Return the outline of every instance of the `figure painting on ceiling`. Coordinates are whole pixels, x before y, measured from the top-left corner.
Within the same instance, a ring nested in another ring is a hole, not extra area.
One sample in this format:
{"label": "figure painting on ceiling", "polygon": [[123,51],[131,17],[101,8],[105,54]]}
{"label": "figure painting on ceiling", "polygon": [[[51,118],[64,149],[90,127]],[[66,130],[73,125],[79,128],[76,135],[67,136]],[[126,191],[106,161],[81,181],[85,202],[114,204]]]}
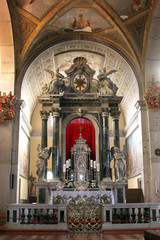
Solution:
{"label": "figure painting on ceiling", "polygon": [[88,20],[85,19],[82,13],[80,13],[78,17],[74,17],[74,19],[69,23],[68,28],[63,29],[66,31],[69,30],[77,31],[92,32],[92,29]]}
{"label": "figure painting on ceiling", "polygon": [[17,6],[28,12],[34,16],[38,18],[41,18],[45,13],[47,11],[53,6],[54,3],[55,5],[56,0],[44,0],[46,1],[38,0],[16,0],[16,2]]}
{"label": "figure painting on ceiling", "polygon": [[145,9],[150,1],[144,0],[120,0],[122,1],[116,0],[106,0],[107,3],[119,14],[122,19],[126,19]]}
{"label": "figure painting on ceiling", "polygon": [[111,24],[95,9],[91,7],[90,8],[86,7],[80,7],[82,8],[74,7],[70,9],[62,15],[54,22],[54,19],[50,26],[51,27],[57,31],[63,31],[84,32],[96,32],[106,30],[112,28]]}

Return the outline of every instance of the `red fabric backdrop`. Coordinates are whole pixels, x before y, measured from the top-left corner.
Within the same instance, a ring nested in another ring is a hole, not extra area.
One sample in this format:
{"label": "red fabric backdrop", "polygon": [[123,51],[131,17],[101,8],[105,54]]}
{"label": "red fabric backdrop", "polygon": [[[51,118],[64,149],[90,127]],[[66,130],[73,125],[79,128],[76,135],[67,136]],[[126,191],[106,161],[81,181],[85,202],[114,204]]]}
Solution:
{"label": "red fabric backdrop", "polygon": [[66,132],[66,159],[72,158],[71,157],[70,151],[74,144],[75,144],[75,140],[79,138],[80,134],[80,130],[79,127],[81,126],[84,128],[81,130],[82,136],[85,140],[86,138],[86,143],[87,143],[91,150],[91,159],[95,160],[95,130],[93,124],[88,120],[84,118],[77,118],[73,120],[67,125]]}

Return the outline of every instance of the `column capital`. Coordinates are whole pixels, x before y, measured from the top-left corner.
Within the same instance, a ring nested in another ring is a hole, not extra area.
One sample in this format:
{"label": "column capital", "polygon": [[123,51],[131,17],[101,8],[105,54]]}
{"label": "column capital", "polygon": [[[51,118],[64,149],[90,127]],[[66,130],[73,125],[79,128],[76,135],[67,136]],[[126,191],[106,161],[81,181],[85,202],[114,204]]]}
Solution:
{"label": "column capital", "polygon": [[121,113],[118,109],[119,108],[111,108],[110,110],[110,114],[114,121],[115,120],[119,120],[119,117]]}
{"label": "column capital", "polygon": [[26,104],[25,104],[24,100],[18,99],[16,99],[16,101],[14,105],[15,109],[16,110],[20,110],[24,108]]}
{"label": "column capital", "polygon": [[108,108],[104,108],[106,109],[102,109],[102,117],[106,117],[109,116],[109,112]]}
{"label": "column capital", "polygon": [[49,115],[49,112],[45,111],[40,111],[40,115],[42,119],[48,119]]}
{"label": "column capital", "polygon": [[135,105],[135,108],[138,110],[147,110],[147,107],[146,102],[141,100],[142,101],[137,101]]}
{"label": "column capital", "polygon": [[60,109],[53,109],[52,112],[52,116],[55,117],[60,117]]}

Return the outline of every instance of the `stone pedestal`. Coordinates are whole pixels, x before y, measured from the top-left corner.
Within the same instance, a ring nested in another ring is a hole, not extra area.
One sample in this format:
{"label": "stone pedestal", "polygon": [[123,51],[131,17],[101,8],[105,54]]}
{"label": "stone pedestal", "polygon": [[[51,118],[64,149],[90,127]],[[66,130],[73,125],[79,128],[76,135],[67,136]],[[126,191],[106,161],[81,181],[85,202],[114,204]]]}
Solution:
{"label": "stone pedestal", "polygon": [[102,191],[109,191],[113,193],[114,199],[114,204],[119,203],[126,203],[126,191],[125,191],[127,184],[127,182],[108,182],[107,179],[103,179],[100,183],[99,185],[99,189]]}
{"label": "stone pedestal", "polygon": [[50,196],[52,191],[61,190],[62,190],[62,189],[64,185],[60,182],[58,178],[57,179],[45,181],[46,180],[39,182],[36,183],[36,184],[38,192],[37,201],[37,203],[46,204],[50,204]]}
{"label": "stone pedestal", "polygon": [[113,188],[115,199],[115,203],[126,203],[126,190],[127,182],[116,182],[113,184]]}

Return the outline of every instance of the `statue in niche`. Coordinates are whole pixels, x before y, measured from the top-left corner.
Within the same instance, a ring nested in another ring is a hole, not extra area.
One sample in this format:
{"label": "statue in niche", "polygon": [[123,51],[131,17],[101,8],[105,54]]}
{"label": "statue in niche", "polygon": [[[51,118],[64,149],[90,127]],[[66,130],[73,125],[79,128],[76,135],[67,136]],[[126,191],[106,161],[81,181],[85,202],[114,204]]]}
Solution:
{"label": "statue in niche", "polygon": [[118,88],[116,85],[117,84],[114,84],[110,78],[107,77],[113,73],[117,72],[117,70],[112,70],[107,73],[106,70],[106,68],[104,68],[102,72],[102,70],[99,70],[99,73],[97,77],[98,79],[98,92],[101,94],[116,95]]}
{"label": "statue in niche", "polygon": [[48,86],[45,84],[42,90],[44,92],[41,94],[46,95],[46,93],[53,94],[60,94],[64,91],[65,87],[65,80],[68,80],[59,72],[59,68],[58,68],[55,74],[52,70],[48,69],[43,69],[51,75],[51,81],[50,81]]}
{"label": "statue in niche", "polygon": [[117,182],[120,181],[125,181],[126,175],[126,167],[125,163],[126,157],[126,147],[124,144],[122,152],[118,147],[112,147],[111,150],[111,154],[114,159],[114,167],[115,175],[115,179]]}
{"label": "statue in niche", "polygon": [[45,147],[45,148],[41,150],[41,148],[40,144],[38,144],[37,149],[38,154],[37,157],[38,155],[37,165],[36,163],[37,169],[36,173],[38,177],[38,181],[43,180],[44,176],[45,166],[45,162],[49,159],[51,152],[51,148]]}

